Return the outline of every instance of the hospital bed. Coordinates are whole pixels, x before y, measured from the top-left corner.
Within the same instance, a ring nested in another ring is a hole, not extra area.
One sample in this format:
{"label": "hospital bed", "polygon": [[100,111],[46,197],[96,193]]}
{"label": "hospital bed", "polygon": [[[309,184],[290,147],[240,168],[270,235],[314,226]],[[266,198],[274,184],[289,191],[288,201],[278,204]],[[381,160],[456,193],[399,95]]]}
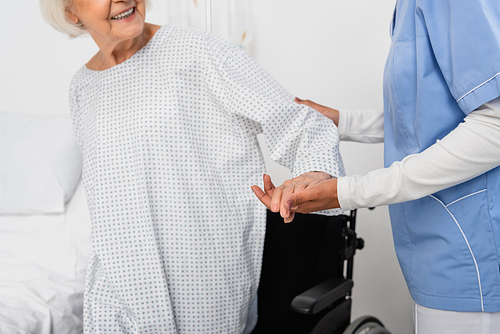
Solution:
{"label": "hospital bed", "polygon": [[[82,332],[83,295],[85,271],[90,250],[90,218],[81,180],[81,157],[74,137],[69,115],[37,116],[0,113],[0,330],[0,334],[76,334]],[[259,295],[259,322],[254,333],[368,334],[389,333],[375,317],[363,317],[350,323],[353,258],[355,251],[362,248],[364,242],[355,235],[355,210],[349,215],[331,217],[316,215],[297,215],[293,224],[284,224],[278,214],[268,213],[264,258]]]}
{"label": "hospital bed", "polygon": [[90,220],[82,185],[80,184],[81,158],[73,133],[69,115],[40,116],[0,113],[0,334],[74,334],[82,332],[82,318],[84,279],[90,247]]}
{"label": "hospital bed", "polygon": [[89,219],[82,188],[80,184],[72,199],[67,205],[66,211],[62,213],[46,214],[0,215],[0,334],[74,334],[82,332],[82,321],[84,278],[90,246],[90,230]]}

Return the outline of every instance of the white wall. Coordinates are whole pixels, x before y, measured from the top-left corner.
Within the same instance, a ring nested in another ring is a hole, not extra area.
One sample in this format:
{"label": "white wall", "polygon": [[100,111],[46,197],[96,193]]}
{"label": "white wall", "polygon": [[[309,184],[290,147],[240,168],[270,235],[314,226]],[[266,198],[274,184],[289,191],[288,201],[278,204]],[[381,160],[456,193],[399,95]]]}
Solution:
{"label": "white wall", "polygon": [[[389,34],[389,25],[396,0],[361,0],[355,1],[343,0],[254,0],[254,44],[251,50],[254,57],[268,72],[293,94],[303,99],[310,99],[321,104],[337,108],[383,108],[382,91],[382,80],[383,70],[390,43]],[[355,256],[353,303],[353,317],[371,314],[379,317],[394,334],[413,334],[411,300],[395,255],[387,207],[380,207],[373,211],[358,210],[357,233],[365,239],[365,248]],[[383,167],[383,144],[370,145],[351,143],[341,143],[341,152],[349,175],[356,174],[364,175],[371,170]],[[270,173],[274,178],[283,180],[289,174],[282,168],[270,164]]]}
{"label": "white wall", "polygon": [[[337,108],[382,108],[382,72],[389,45],[389,23],[395,0],[360,0],[356,1],[324,0],[253,0],[253,42],[250,49],[251,54],[274,78],[295,95]],[[1,45],[0,50],[0,111],[23,112],[43,114],[68,113],[67,90],[73,73],[97,51],[90,38],[69,39],[53,30],[40,18],[37,0],[3,1],[0,16]],[[369,314],[379,317],[393,333],[412,334],[411,302],[395,256],[387,208],[381,207],[372,212],[359,210],[358,233],[365,239],[366,247],[355,256],[355,278],[353,317]],[[383,146],[342,143],[341,150],[349,174],[364,174],[373,169],[382,167]],[[225,0],[214,0],[214,33],[224,35],[226,13]],[[158,0],[148,15],[149,21],[160,24],[165,22],[166,0]],[[288,177],[288,171],[270,164],[269,172],[278,183]]]}

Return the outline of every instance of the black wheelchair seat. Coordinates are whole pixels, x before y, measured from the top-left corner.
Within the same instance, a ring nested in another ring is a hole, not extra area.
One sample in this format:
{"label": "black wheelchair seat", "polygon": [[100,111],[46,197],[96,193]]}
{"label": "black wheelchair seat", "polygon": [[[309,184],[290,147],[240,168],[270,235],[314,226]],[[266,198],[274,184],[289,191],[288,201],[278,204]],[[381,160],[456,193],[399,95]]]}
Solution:
{"label": "black wheelchair seat", "polygon": [[252,334],[270,333],[303,334],[366,334],[389,333],[378,319],[369,316],[358,319],[351,324],[351,302],[353,259],[356,250],[363,248],[364,242],[356,236],[355,230],[356,210],[349,215],[333,216],[332,217],[314,214],[303,215],[298,213],[291,224],[285,224],[279,214],[268,211],[262,270],[258,296],[259,319],[256,327]]}

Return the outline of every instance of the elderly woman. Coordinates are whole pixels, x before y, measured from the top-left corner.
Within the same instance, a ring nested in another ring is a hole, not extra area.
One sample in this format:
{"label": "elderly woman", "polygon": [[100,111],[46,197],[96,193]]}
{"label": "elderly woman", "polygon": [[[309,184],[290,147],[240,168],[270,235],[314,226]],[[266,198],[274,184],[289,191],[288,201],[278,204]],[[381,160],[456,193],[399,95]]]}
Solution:
{"label": "elderly woman", "polygon": [[146,4],[144,0],[40,0],[45,19],[55,28],[74,37],[88,32],[99,48],[98,53],[74,75],[70,89],[70,104],[76,133],[84,158],[83,178],[92,219],[92,246],[84,298],[84,333],[239,333],[252,331],[256,317],[256,295],[260,273],[266,213],[249,189],[258,181],[265,168],[256,135],[263,132],[271,152],[271,158],[288,167],[306,184],[344,174],[339,154],[336,127],[326,118],[308,107],[296,105],[292,97],[275,82],[240,49],[203,32],[145,23]]}

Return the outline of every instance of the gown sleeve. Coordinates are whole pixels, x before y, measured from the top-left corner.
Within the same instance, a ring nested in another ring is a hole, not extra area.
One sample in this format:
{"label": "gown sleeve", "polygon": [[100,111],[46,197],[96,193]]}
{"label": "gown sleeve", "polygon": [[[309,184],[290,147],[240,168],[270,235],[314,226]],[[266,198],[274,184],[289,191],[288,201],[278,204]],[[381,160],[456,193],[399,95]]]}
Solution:
{"label": "gown sleeve", "polygon": [[250,57],[241,49],[227,42],[214,39],[210,45],[213,64],[216,72],[211,83],[212,90],[226,111],[231,114],[241,125],[254,134],[263,133],[265,137],[265,141],[270,151],[270,158],[280,164],[290,169],[293,177],[312,171],[321,171],[337,177],[345,175],[344,169],[339,150],[339,137],[337,129],[333,122],[316,111],[306,106],[300,105],[294,102],[294,97],[283,88],[274,80]]}
{"label": "gown sleeve", "polygon": [[421,35],[428,35],[438,65],[446,81],[450,91],[462,110],[466,115],[485,103],[494,99],[500,95],[500,6],[498,0],[446,0],[442,1],[428,0],[417,0],[417,17],[423,23],[418,25],[422,31],[416,31]]}

